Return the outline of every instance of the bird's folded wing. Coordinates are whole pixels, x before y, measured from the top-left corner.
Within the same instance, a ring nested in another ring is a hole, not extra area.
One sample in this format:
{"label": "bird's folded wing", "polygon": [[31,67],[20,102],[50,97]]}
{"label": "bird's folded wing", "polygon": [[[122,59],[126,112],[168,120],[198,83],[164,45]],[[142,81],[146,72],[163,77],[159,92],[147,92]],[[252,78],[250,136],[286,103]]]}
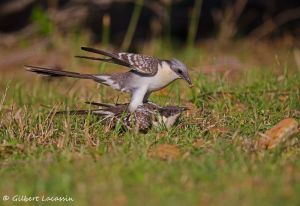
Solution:
{"label": "bird's folded wing", "polygon": [[159,60],[153,57],[145,55],[129,53],[123,53],[125,52],[119,53],[107,52],[102,50],[91,48],[86,47],[82,47],[82,50],[99,54],[110,58],[100,58],[84,56],[76,56],[76,57],[89,59],[92,60],[98,60],[116,64],[131,68],[133,70],[139,73],[146,75],[155,75],[158,69]]}

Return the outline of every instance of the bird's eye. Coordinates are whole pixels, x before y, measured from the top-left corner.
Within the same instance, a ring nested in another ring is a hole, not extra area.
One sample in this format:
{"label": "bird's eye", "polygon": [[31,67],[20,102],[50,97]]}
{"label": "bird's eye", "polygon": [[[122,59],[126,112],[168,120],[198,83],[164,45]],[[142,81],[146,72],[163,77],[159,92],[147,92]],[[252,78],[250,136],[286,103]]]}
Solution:
{"label": "bird's eye", "polygon": [[181,74],[182,74],[182,70],[178,70],[178,73]]}

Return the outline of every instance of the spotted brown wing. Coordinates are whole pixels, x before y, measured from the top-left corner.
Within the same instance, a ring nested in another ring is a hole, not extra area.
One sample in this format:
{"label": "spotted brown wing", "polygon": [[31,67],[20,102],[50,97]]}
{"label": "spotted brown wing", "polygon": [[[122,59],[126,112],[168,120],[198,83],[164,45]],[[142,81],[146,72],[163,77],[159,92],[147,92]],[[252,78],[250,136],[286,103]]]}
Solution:
{"label": "spotted brown wing", "polygon": [[88,59],[93,60],[98,60],[113,63],[131,68],[133,70],[139,73],[149,75],[155,75],[158,69],[158,65],[160,60],[156,58],[150,56],[139,54],[128,53],[122,52],[121,53],[109,52],[98,49],[86,47],[81,47],[82,50],[99,54],[110,58],[101,58],[82,56],[76,56],[76,57]]}
{"label": "spotted brown wing", "polygon": [[153,57],[145,55],[129,53],[118,53],[118,55],[119,59],[124,61],[128,63],[132,69],[140,73],[146,74],[149,75],[153,75],[157,73],[159,60]]}

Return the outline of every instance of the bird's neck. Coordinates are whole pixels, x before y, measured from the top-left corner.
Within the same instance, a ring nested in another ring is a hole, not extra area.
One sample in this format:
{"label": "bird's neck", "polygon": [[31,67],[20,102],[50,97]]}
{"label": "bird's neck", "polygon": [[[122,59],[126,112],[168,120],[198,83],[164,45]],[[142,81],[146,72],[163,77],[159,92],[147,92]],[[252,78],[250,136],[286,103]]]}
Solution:
{"label": "bird's neck", "polygon": [[158,70],[157,75],[161,80],[162,81],[166,83],[167,84],[179,78],[179,76],[172,70],[170,66],[166,61],[162,61],[159,65],[159,66]]}

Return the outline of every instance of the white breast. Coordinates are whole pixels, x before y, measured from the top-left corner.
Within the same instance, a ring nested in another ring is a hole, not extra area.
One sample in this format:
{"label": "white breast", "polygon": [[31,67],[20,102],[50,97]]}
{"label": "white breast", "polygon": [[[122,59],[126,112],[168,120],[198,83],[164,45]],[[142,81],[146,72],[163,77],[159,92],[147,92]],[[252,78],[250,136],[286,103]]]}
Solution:
{"label": "white breast", "polygon": [[159,67],[157,73],[153,76],[142,76],[135,73],[131,73],[131,78],[128,79],[127,86],[125,89],[127,89],[131,90],[131,88],[146,88],[147,92],[151,92],[159,90],[163,88],[179,77],[170,67],[166,62],[162,62],[162,63]]}
{"label": "white breast", "polygon": [[169,84],[176,79],[180,78],[179,77],[170,67],[166,62],[163,62],[162,65],[159,65],[158,71],[155,76],[149,77],[148,76],[149,81],[148,90],[151,91],[155,91],[161,89]]}

